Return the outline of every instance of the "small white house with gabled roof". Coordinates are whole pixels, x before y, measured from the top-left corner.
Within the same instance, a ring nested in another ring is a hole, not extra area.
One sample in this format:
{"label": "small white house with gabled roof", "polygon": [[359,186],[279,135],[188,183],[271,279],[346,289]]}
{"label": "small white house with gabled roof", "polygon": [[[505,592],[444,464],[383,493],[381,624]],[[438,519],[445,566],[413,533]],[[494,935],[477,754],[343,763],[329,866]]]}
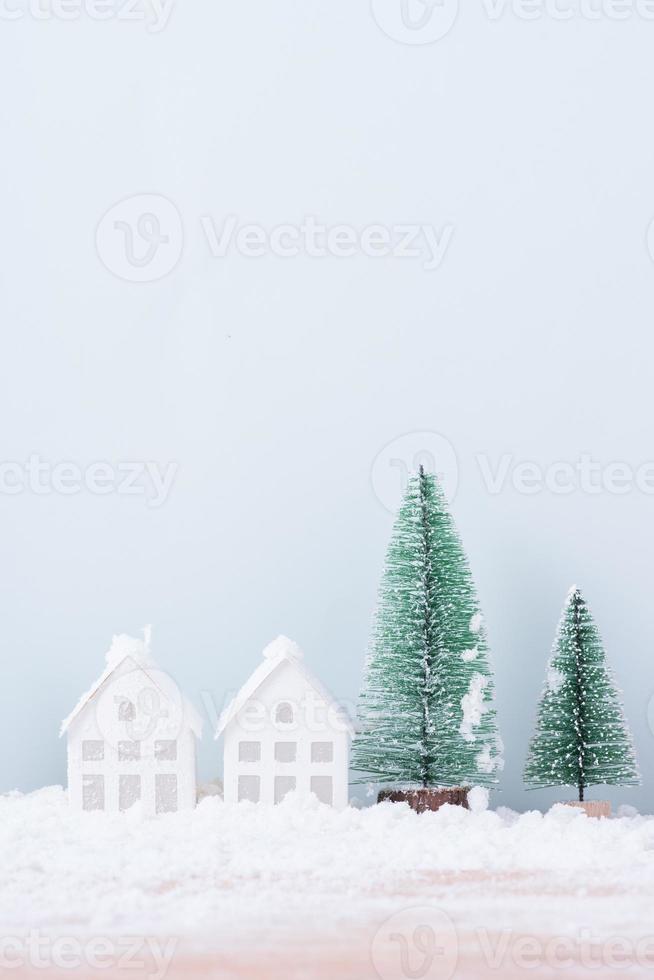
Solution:
{"label": "small white house with gabled roof", "polygon": [[202,719],[168,674],[158,669],[150,654],[150,630],[146,627],[143,641],[126,635],[115,635],[106,657],[106,669],[61,725],[60,736],[68,735],[68,792],[70,806],[83,810],[122,811],[139,804],[145,816],[193,808],[196,803],[196,740],[201,737]]}
{"label": "small white house with gabled roof", "polygon": [[263,660],[223,713],[215,737],[224,736],[224,798],[226,803],[241,801],[279,803],[288,792],[314,793],[321,802],[343,809],[348,803],[349,750],[353,727],[348,715],[305,666],[301,649],[286,637],[280,636],[263,651]]}

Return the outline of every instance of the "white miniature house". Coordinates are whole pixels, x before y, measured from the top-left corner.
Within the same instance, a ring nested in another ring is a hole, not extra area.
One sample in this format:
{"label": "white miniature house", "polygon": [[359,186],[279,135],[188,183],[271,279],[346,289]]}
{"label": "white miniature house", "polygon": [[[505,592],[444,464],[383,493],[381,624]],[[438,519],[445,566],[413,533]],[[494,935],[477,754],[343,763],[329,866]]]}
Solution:
{"label": "white miniature house", "polygon": [[226,803],[241,801],[279,803],[288,792],[314,793],[321,802],[343,809],[348,803],[349,744],[354,729],[348,716],[304,665],[302,652],[297,645],[281,635],[264,650],[263,661],[221,716],[216,736],[224,735],[224,798]]}
{"label": "white miniature house", "polygon": [[143,641],[125,635],[115,636],[106,657],[107,664],[103,673],[62,724],[60,733],[68,736],[68,789],[70,805],[78,809],[115,811],[126,810],[139,803],[145,816],[193,808],[196,802],[196,739],[200,739],[202,723],[200,717],[167,674],[159,670],[150,657],[148,627]]}

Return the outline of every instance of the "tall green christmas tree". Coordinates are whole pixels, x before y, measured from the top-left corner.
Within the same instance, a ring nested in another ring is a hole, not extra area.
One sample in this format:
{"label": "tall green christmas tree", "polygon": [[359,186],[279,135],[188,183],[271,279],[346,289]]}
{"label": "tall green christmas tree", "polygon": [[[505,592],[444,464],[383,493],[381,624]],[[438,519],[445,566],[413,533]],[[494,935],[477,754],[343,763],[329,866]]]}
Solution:
{"label": "tall green christmas tree", "polygon": [[575,786],[583,803],[585,788],[592,785],[638,785],[640,781],[631,737],[624,717],[620,698],[607,664],[602,642],[587,605],[579,589],[574,586],[568,594],[559,626],[538,711],[537,729],[531,743],[524,776],[528,787]]}
{"label": "tall green christmas tree", "polygon": [[409,787],[442,788],[478,785],[489,786],[497,781],[502,748],[497,731],[493,680],[489,660],[485,629],[466,556],[436,477],[421,469],[419,474],[411,478],[395,523],[379,594],[378,606],[359,706],[359,725],[353,748],[352,767],[382,783],[394,783]]}

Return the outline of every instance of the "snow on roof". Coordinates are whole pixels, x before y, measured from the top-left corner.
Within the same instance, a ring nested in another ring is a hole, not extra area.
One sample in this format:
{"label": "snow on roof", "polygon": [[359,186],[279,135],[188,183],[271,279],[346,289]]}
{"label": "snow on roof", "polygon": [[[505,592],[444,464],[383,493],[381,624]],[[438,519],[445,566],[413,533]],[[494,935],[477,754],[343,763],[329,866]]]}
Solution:
{"label": "snow on roof", "polygon": [[352,723],[347,713],[337,702],[330,693],[302,662],[304,655],[298,644],[281,634],[263,649],[263,660],[222,713],[214,736],[216,740],[264,682],[281,664],[288,663],[301,673],[306,681],[325,702],[336,709],[338,718],[350,734],[355,733]]}
{"label": "snow on roof", "polygon": [[[64,734],[89,701],[95,696],[113,673],[124,661],[131,660],[135,669],[141,669],[146,673],[155,687],[160,687],[148,669],[154,670],[158,668],[150,653],[151,633],[151,625],[143,628],[144,639],[132,637],[126,634],[113,635],[110,649],[105,653],[106,666],[103,672],[89,690],[83,694],[73,710],[61,724],[59,736]],[[184,708],[184,718],[195,735],[200,739],[203,723],[201,717],[191,702],[183,694],[181,698]]]}
{"label": "snow on roof", "polygon": [[302,660],[304,656],[303,652],[297,643],[283,635],[280,635],[264,648],[262,656],[267,659],[274,659],[278,657],[284,656],[290,659]]}
{"label": "snow on roof", "polygon": [[143,629],[144,638],[140,639],[124,634],[114,635],[109,649],[105,655],[107,665],[115,667],[129,655],[136,663],[153,666],[153,662],[150,653],[151,628],[148,626]]}

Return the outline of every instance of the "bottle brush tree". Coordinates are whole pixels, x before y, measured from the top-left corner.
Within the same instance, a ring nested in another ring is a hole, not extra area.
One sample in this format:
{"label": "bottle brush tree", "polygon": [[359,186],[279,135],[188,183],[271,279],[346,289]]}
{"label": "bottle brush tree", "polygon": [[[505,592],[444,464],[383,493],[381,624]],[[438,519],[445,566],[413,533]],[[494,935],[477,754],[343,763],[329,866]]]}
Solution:
{"label": "bottle brush tree", "polygon": [[624,717],[620,696],[608,667],[600,636],[580,590],[574,586],[567,596],[548,668],[546,682],[539,706],[536,731],[531,743],[525,769],[525,782],[531,788],[574,786],[578,789],[579,801],[583,803],[586,787],[593,785],[638,785],[640,781],[632,740]]}
{"label": "bottle brush tree", "polygon": [[352,767],[381,783],[395,783],[404,788],[447,788],[494,784],[501,765],[501,743],[497,732],[493,680],[484,625],[466,556],[436,477],[422,469],[409,483],[395,523],[380,589],[358,712],[359,722],[353,749]]}

